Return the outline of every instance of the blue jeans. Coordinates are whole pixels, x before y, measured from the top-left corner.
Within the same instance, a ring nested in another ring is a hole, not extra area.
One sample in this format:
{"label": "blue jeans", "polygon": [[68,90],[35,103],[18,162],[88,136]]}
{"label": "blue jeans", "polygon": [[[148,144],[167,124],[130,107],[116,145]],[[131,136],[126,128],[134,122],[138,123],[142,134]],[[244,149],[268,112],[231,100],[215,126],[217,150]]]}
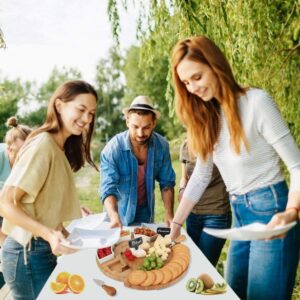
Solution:
{"label": "blue jeans", "polygon": [[[0,271],[0,290],[5,284],[5,283],[2,271]],[[0,257],[0,264],[2,264],[2,254]],[[1,248],[0,246],[0,249],[2,252]]]}
{"label": "blue jeans", "polygon": [[2,272],[0,272],[0,290],[5,284],[4,277]]}
{"label": "blue jeans", "polygon": [[[299,257],[300,233],[299,222],[295,227],[288,232],[285,238],[281,239],[253,241],[232,241],[228,252],[226,279],[235,292],[241,299],[256,300],[264,299],[277,300],[283,300],[290,299],[292,294],[296,275]],[[230,195],[231,205],[232,205],[234,226],[239,227],[255,222],[268,223],[274,214],[284,211],[287,203],[288,189],[285,182],[279,182],[279,183],[255,190],[242,195]]]}
{"label": "blue jeans", "polygon": [[135,217],[133,222],[129,225],[139,225],[142,223],[151,223],[151,213],[149,208],[147,204],[146,202],[144,205],[138,206],[137,205]]}
{"label": "blue jeans", "polygon": [[187,219],[186,223],[187,229],[187,233],[198,247],[213,265],[216,266],[220,256],[221,252],[226,240],[224,239],[217,238],[202,231],[204,227],[221,229],[230,228],[231,224],[231,213],[224,214],[218,215],[212,214],[206,215],[202,215],[191,213]]}
{"label": "blue jeans", "polygon": [[3,272],[4,278],[10,289],[14,300],[33,300],[37,298],[40,292],[56,265],[56,256],[54,256],[48,243],[44,240],[40,238],[31,240],[31,249],[27,251],[27,263],[25,266],[24,257],[24,247],[10,237],[7,237],[4,243],[2,256],[3,262]]}

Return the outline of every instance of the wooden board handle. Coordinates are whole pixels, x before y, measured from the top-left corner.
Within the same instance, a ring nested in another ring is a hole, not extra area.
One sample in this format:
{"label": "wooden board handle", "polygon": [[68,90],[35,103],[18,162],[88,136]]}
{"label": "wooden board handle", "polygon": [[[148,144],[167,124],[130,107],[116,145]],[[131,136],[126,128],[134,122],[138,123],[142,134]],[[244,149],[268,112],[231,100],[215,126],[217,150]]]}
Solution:
{"label": "wooden board handle", "polygon": [[186,236],[183,234],[179,235],[175,240],[175,243],[180,243],[186,240]]}
{"label": "wooden board handle", "polygon": [[112,296],[116,295],[117,292],[115,288],[114,287],[103,284],[102,287],[108,295]]}

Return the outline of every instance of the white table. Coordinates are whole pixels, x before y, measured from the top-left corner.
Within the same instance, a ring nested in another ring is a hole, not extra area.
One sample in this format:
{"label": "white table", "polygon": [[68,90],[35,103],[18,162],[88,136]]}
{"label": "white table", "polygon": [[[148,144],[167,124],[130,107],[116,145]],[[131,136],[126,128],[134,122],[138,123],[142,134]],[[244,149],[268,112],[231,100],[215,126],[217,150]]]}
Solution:
{"label": "white table", "polygon": [[[203,273],[207,273],[217,282],[223,282],[224,280],[193,242],[183,229],[182,233],[186,234],[187,239],[184,243],[189,247],[191,256],[190,264],[186,273],[181,280],[168,288],[157,290],[137,290],[125,287],[123,283],[112,279],[103,274],[96,264],[96,250],[90,250],[80,251],[74,254],[61,257],[55,269],[49,278],[37,300],[44,300],[59,299],[63,300],[72,299],[80,299],[91,300],[102,299],[131,300],[166,300],[173,296],[173,300],[203,299],[210,300],[221,300],[225,299],[232,300],[239,299],[228,285],[226,294],[212,295],[207,296],[186,291],[186,285],[188,279],[198,276]],[[68,294],[55,294],[50,288],[50,282],[55,281],[56,275],[63,271],[73,274],[80,274],[84,279],[86,285],[84,291],[80,294],[66,293]],[[103,280],[106,284],[114,286],[117,290],[116,296],[112,297],[108,296],[103,289],[99,287],[93,282],[93,278],[97,278]]]}

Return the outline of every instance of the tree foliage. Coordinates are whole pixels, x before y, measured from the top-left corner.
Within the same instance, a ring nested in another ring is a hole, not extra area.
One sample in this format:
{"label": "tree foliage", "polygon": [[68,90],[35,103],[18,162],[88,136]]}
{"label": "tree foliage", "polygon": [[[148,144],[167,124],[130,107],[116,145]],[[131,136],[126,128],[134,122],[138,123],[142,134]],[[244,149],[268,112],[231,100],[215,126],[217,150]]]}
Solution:
{"label": "tree foliage", "polygon": [[151,98],[155,106],[161,113],[162,117],[159,121],[156,130],[162,134],[172,138],[178,134],[179,125],[174,123],[169,113],[169,106],[164,94],[167,88],[167,82],[166,78],[168,74],[168,59],[155,58],[152,65],[140,65],[140,47],[132,46],[127,52],[125,60],[124,72],[126,80],[125,98],[124,96],[123,106],[129,106],[134,98],[139,95],[146,95]]}
{"label": "tree foliage", "polygon": [[[48,79],[45,83],[40,86],[34,100],[38,103],[37,108],[24,116],[23,115],[22,121],[29,126],[33,127],[37,127],[43,124],[46,116],[48,102],[54,92],[60,85],[66,81],[70,80],[81,79],[81,73],[77,70],[73,68],[62,68],[61,70],[56,67],[54,67]],[[30,105],[32,99],[28,99],[23,101],[22,105]]]}
{"label": "tree foliage", "polygon": [[18,102],[23,99],[25,99],[30,95],[31,84],[28,82],[23,83],[20,79],[10,80],[5,78],[0,80],[0,140],[3,141],[5,134],[8,129],[5,125],[8,118],[12,116],[17,116],[18,108]]}
{"label": "tree foliage", "polygon": [[[217,43],[225,53],[232,66],[238,81],[246,86],[258,86],[267,90],[276,100],[296,139],[300,144],[300,105],[298,100],[300,93],[299,77],[300,57],[300,1],[278,0],[257,1],[253,0],[204,0],[200,1],[194,0],[152,0],[147,2],[148,6],[140,12],[140,19],[138,25],[138,36],[141,42],[141,56],[140,65],[149,70],[157,64],[157,60],[168,60],[173,46],[178,40],[193,35],[206,35]],[[168,83],[167,88],[161,92],[172,106],[173,96],[170,75],[165,76]],[[112,20],[113,26],[118,26],[118,22]],[[117,37],[118,30],[114,29],[115,36]],[[118,18],[116,12],[113,17]]]}
{"label": "tree foliage", "polygon": [[0,30],[0,48],[6,48],[6,43],[5,42],[3,33],[1,29]]}
{"label": "tree foliage", "polygon": [[109,52],[108,58],[100,60],[96,68],[96,87],[99,98],[99,102],[97,108],[97,114],[98,118],[97,121],[98,132],[102,141],[106,140],[126,128],[124,119],[122,117],[121,106],[121,102],[124,95],[124,80],[122,72],[124,61],[122,56],[115,47],[112,47]]}

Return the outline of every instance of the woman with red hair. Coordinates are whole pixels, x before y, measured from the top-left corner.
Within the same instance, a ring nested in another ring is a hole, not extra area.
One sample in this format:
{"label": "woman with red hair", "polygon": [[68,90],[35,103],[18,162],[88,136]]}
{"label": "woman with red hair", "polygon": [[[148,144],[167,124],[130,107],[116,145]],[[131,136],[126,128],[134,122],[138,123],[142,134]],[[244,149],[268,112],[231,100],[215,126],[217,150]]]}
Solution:
{"label": "woman with red hair", "polygon": [[[214,162],[220,171],[230,195],[234,226],[239,227],[256,222],[264,223],[271,227],[297,221],[300,207],[300,151],[273,100],[266,92],[260,89],[243,87],[235,80],[230,66],[223,53],[211,40],[204,36],[194,36],[178,42],[174,48],[172,58],[172,71],[175,93],[177,115],[187,130],[188,146],[198,158],[194,171],[189,181],[171,226],[172,239],[179,235],[181,226],[202,194],[210,180]],[[296,226],[283,237],[271,240],[247,241],[232,241],[228,252],[227,281],[241,299],[290,299],[293,290],[299,257],[299,246],[300,242],[299,221]],[[291,176],[291,182],[289,192],[280,168],[280,159],[286,164]]]}

